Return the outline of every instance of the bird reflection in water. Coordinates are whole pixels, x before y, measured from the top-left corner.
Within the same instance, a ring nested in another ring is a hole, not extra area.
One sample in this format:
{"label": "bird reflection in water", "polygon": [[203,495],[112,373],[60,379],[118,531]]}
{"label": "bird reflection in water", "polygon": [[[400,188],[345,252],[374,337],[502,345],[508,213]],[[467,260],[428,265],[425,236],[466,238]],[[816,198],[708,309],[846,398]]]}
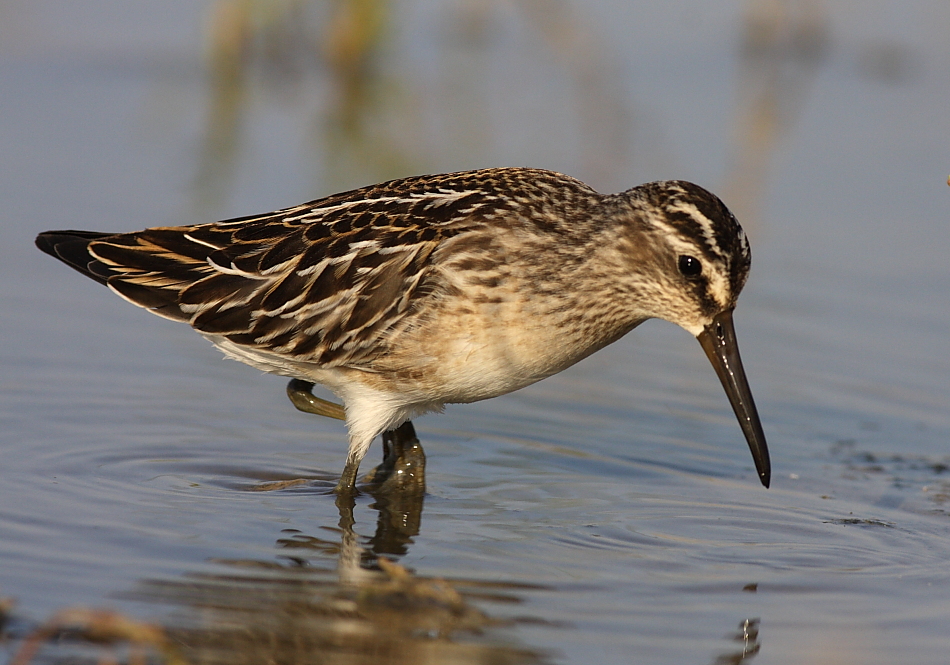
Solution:
{"label": "bird reflection in water", "polygon": [[518,605],[524,593],[539,588],[531,585],[462,580],[447,581],[419,576],[391,559],[405,554],[420,528],[424,492],[374,493],[372,486],[363,490],[373,496],[372,508],[378,511],[377,532],[370,538],[354,532],[355,496],[337,497],[340,518],[337,527],[322,527],[323,535],[310,535],[296,529],[285,529],[277,541],[278,561],[242,560],[214,560],[226,572],[188,574],[184,579],[143,581],[129,596],[134,599],[180,607],[166,629],[188,663],[374,663],[450,663],[537,664],[550,662],[551,654],[517,644],[504,628],[524,623],[543,624],[543,620],[531,618],[493,618],[477,605]]}
{"label": "bird reflection in water", "polygon": [[[456,579],[448,580],[419,576],[392,559],[405,555],[420,530],[424,493],[374,493],[371,485],[363,490],[372,496],[378,516],[375,535],[365,538],[354,531],[355,495],[337,496],[338,525],[320,527],[321,535],[311,535],[296,529],[284,529],[277,540],[277,559],[211,560],[215,572],[194,572],[175,579],[145,580],[123,597],[130,600],[177,608],[158,625],[111,611],[76,608],[61,611],[26,635],[10,664],[19,665],[40,662],[83,662],[143,664],[161,661],[169,665],[318,664],[440,664],[544,665],[555,661],[556,653],[518,643],[518,627],[540,626],[561,631],[572,627],[529,616],[513,616],[512,608],[522,604],[529,595],[557,589],[519,583]],[[759,652],[759,619],[746,619],[729,641],[739,642],[712,659],[714,665],[746,663]],[[92,644],[99,659],[89,657]]]}

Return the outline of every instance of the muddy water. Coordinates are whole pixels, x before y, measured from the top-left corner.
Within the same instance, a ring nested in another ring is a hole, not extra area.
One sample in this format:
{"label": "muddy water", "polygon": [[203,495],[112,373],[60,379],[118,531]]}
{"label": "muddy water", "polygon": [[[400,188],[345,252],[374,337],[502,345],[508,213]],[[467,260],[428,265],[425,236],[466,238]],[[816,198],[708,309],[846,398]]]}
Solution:
{"label": "muddy water", "polygon": [[[660,663],[944,663],[950,646],[950,415],[950,294],[946,109],[950,107],[946,4],[787,3],[785,14],[752,13],[741,3],[683,3],[670,10],[631,9],[623,3],[575,3],[550,14],[480,2],[453,8],[408,2],[392,7],[372,46],[380,55],[370,77],[349,79],[295,42],[294,24],[326,41],[328,15],[252,24],[261,44],[274,29],[291,54],[272,62],[260,45],[235,103],[202,60],[228,3],[163,3],[163,10],[89,2],[81,11],[43,2],[7,3],[0,49],[0,186],[4,212],[0,220],[0,597],[17,601],[6,613],[1,653],[8,658],[63,608],[82,608],[55,628],[73,627],[56,641],[36,641],[35,662],[129,656],[125,641],[101,649],[81,638],[110,609],[133,621],[161,626],[165,640],[143,638],[150,653],[197,663],[323,662]],[[367,494],[340,506],[328,492],[342,466],[346,436],[340,424],[296,412],[284,396],[284,381],[224,360],[184,327],[146,315],[33,249],[32,236],[50,227],[120,230],[263,211],[385,177],[501,164],[529,164],[567,171],[607,190],[665,176],[693,179],[726,195],[753,238],[753,273],[735,316],[740,345],[773,454],[773,488],[762,489],[719,384],[694,339],[670,325],[653,321],[573,369],[514,395],[421,418],[415,424],[428,454],[428,493],[422,501],[388,503]],[[300,478],[308,482],[275,489],[272,482]]]}

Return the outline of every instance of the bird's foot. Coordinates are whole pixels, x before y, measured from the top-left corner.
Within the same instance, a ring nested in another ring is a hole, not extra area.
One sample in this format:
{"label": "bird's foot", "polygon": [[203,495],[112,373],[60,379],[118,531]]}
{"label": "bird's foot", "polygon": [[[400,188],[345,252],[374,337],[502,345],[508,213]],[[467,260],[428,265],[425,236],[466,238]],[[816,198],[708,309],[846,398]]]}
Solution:
{"label": "bird's foot", "polygon": [[422,496],[425,492],[425,467],[426,461],[423,449],[415,433],[412,423],[408,421],[397,428],[383,433],[384,458],[382,463],[367,474],[363,482],[370,487],[374,494],[399,495],[403,496],[416,495]]}

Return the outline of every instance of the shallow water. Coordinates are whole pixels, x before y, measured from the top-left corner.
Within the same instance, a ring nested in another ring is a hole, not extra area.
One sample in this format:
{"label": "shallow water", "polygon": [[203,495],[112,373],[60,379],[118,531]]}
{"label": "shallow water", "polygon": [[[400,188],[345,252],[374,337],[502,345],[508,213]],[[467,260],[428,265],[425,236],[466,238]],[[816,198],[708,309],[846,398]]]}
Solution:
{"label": "shallow water", "polygon": [[[287,52],[253,66],[232,107],[201,58],[231,3],[81,4],[33,2],[7,2],[0,15],[0,234],[0,598],[13,598],[0,647],[8,660],[31,631],[65,607],[112,608],[134,620],[159,624],[187,662],[741,663],[944,663],[950,646],[950,417],[948,164],[950,89],[950,8],[944,3],[785,3],[785,18],[753,13],[742,3],[680,2],[649,9],[608,2],[564,4],[547,13],[531,4],[405,2],[391,5],[372,45],[380,50],[371,76],[350,78],[308,51],[308,34],[330,42],[328,10],[306,20],[261,19],[251,61],[279,42]],[[227,361],[193,332],[137,310],[33,249],[32,237],[48,227],[120,230],[263,211],[391,176],[523,163],[569,172],[606,191],[668,176],[695,180],[724,195],[752,236],[754,268],[735,317],[740,346],[772,452],[773,488],[762,489],[723,392],[695,340],[669,324],[653,321],[563,374],[512,395],[418,419],[416,427],[428,454],[428,493],[421,504],[387,505],[367,495],[340,507],[328,492],[343,464],[346,436],[341,424],[296,412],[284,396],[284,381]],[[95,662],[104,652],[80,639],[43,643],[34,662]],[[261,484],[296,478],[311,482],[266,492]],[[378,572],[378,555],[405,567]]]}

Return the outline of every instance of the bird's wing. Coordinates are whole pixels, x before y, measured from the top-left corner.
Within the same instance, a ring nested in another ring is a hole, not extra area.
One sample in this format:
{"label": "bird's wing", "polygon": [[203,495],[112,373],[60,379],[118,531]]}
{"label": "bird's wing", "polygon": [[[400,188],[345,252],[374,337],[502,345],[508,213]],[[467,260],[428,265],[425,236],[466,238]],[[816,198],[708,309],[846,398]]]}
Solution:
{"label": "bird's wing", "polygon": [[494,240],[523,224],[525,228],[549,225],[560,217],[538,203],[551,200],[550,191],[557,188],[560,200],[572,193],[583,199],[594,192],[584,184],[559,174],[531,169],[491,169],[408,178],[354,190],[272,213],[211,224],[155,228],[133,233],[110,235],[79,231],[50,231],[37,237],[37,245],[134,303],[164,317],[186,322],[205,335],[225,338],[236,344],[326,366],[351,365],[385,351],[384,334],[404,324],[423,299],[443,295],[454,287],[445,276],[466,267],[505,263]]}
{"label": "bird's wing", "polygon": [[399,323],[420,299],[438,293],[441,283],[432,268],[432,253],[443,240],[466,230],[466,220],[482,220],[489,211],[498,209],[500,198],[474,180],[456,179],[433,183],[432,178],[413,178],[348,192],[270,214],[207,225],[155,228],[135,233],[93,238],[88,242],[89,263],[86,271],[129,301],[164,317],[188,322],[201,333],[228,338],[231,342],[327,366],[357,363],[380,346],[379,337]]}

